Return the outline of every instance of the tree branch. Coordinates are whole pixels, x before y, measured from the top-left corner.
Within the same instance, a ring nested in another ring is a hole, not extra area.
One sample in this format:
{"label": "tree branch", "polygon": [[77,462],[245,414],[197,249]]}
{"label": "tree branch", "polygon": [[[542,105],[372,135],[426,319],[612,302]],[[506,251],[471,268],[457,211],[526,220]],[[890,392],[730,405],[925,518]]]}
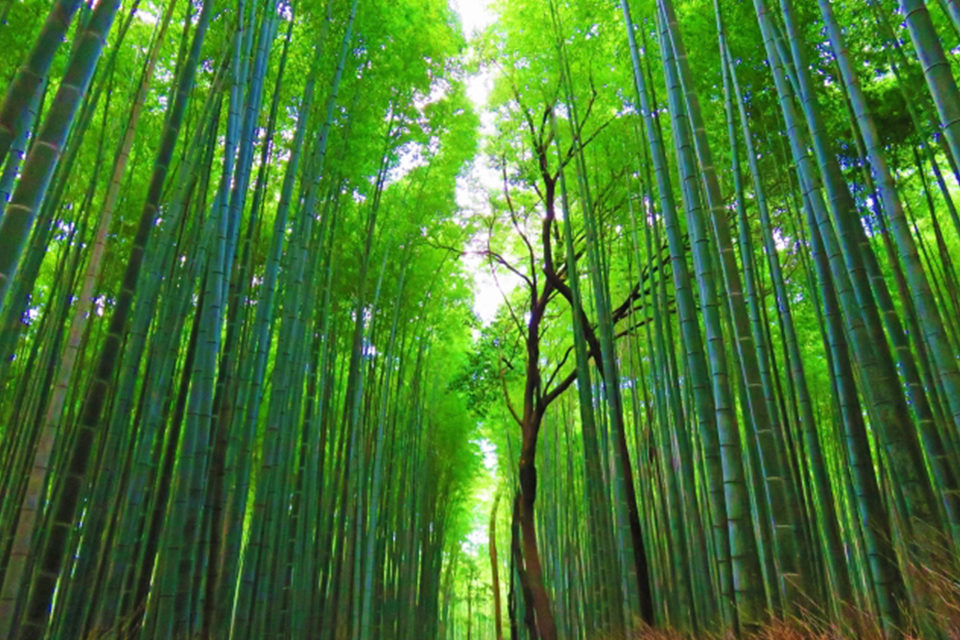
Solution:
{"label": "tree branch", "polygon": [[[499,371],[503,392],[506,404],[511,415],[518,424],[522,426],[522,422],[514,407],[508,391],[505,376],[505,370],[502,366]],[[501,362],[505,362],[504,358],[500,356]]]}

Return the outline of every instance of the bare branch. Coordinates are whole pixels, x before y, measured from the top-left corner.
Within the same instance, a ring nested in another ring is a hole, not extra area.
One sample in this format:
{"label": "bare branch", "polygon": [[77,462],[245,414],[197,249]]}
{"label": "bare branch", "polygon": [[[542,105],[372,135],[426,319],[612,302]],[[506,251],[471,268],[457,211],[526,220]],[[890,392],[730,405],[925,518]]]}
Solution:
{"label": "bare branch", "polygon": [[513,321],[517,328],[519,333],[523,333],[523,326],[514,310],[509,298],[504,291],[496,274],[495,270],[491,269],[491,275],[493,278],[495,285],[500,293],[503,300]]}
{"label": "bare branch", "polygon": [[582,139],[577,133],[577,140],[582,140],[578,145],[576,140],[572,142],[568,150],[560,164],[560,168],[564,167],[572,160],[579,149],[585,149],[615,118],[611,117],[600,125],[586,139]]}
{"label": "bare branch", "polygon": [[544,388],[549,390],[555,379],[567,361],[575,346],[571,345],[567,349],[562,358],[555,368],[553,372],[549,377],[544,387]]}
{"label": "bare branch", "polygon": [[519,223],[518,217],[510,195],[509,184],[506,171],[506,162],[504,158],[502,170],[504,195],[507,203],[510,214],[511,222],[527,248],[531,271],[531,277],[532,281],[528,281],[531,287],[535,289],[537,285],[536,280],[536,262],[533,248],[526,234],[522,229]]}
{"label": "bare branch", "polygon": [[553,389],[543,396],[539,404],[538,410],[544,412],[548,406],[568,388],[577,379],[577,372],[575,368],[569,375],[565,378]]}
{"label": "bare branch", "polygon": [[[505,370],[501,367],[499,371],[504,396],[506,404],[510,413],[516,422],[522,427],[523,423],[513,405],[507,386],[505,376]],[[502,355],[500,360],[503,361]]]}

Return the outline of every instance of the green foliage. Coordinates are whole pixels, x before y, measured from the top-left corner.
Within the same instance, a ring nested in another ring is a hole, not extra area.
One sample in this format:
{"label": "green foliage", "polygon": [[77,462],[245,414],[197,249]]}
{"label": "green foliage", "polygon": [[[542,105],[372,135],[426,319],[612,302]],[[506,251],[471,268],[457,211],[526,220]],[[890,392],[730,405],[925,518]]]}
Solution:
{"label": "green foliage", "polygon": [[[960,344],[957,75],[960,14],[954,1],[502,0],[492,4],[498,20],[469,43],[448,3],[431,0],[122,2],[110,27],[111,2],[80,3],[68,20],[56,12],[72,3],[0,2],[0,83],[7,88],[0,123],[0,254],[0,364],[0,637],[199,637],[436,638],[493,637],[493,568],[513,637],[550,640],[627,633],[635,619],[690,633],[748,633],[765,621],[804,615],[838,625],[852,608],[885,633],[937,634],[938,597],[915,567],[960,563]],[[466,254],[478,254],[507,290],[495,320],[483,325],[472,307],[475,275]],[[471,171],[488,191],[483,212],[465,212],[457,201]],[[472,105],[465,88],[479,71],[494,77],[487,105]],[[496,534],[500,556],[492,561],[478,531]]]}

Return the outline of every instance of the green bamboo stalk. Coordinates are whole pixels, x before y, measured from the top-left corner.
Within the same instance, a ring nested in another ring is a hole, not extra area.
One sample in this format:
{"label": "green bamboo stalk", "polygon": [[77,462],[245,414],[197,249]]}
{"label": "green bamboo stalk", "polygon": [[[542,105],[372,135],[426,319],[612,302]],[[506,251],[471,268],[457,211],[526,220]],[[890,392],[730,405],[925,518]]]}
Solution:
{"label": "green bamboo stalk", "polygon": [[[757,154],[750,131],[743,97],[726,40],[722,39],[721,45],[728,84],[728,123],[731,139],[734,139],[732,106],[730,99],[735,96],[746,154],[753,182],[753,192],[761,222],[762,238],[771,276],[776,293],[776,298],[790,364],[790,378],[798,396],[799,419],[810,462],[814,502],[818,525],[827,543],[826,557],[828,561],[828,571],[837,594],[843,601],[849,596],[849,584],[841,557],[842,547],[839,530],[836,523],[833,490],[827,477],[810,394],[786,285],[773,235],[773,227],[757,161]],[[723,28],[718,10],[718,29],[723,39]],[[735,179],[739,180],[739,163],[734,170]],[[744,207],[742,191],[737,206]],[[736,158],[735,142],[731,142],[733,153]],[[747,238],[743,238],[740,245],[747,246]],[[747,225],[745,217],[740,225]]]}
{"label": "green bamboo stalk", "polygon": [[[151,190],[141,218],[133,251],[124,278],[124,285],[111,319],[107,340],[102,349],[94,382],[85,402],[79,435],[70,456],[69,473],[60,481],[52,508],[57,520],[46,542],[43,555],[45,564],[41,572],[34,580],[27,612],[28,617],[21,631],[27,638],[42,634],[58,576],[64,559],[62,554],[69,530],[74,520],[80,485],[85,474],[91,449],[94,429],[98,423],[108,384],[112,377],[122,330],[125,325],[133,295],[146,241],[150,231],[170,157],[192,84],[199,50],[210,14],[209,3],[205,3],[195,36],[191,55],[180,76],[173,108],[168,118],[164,139],[152,179]],[[101,41],[95,40],[97,51]]]}
{"label": "green bamboo stalk", "polygon": [[[940,125],[948,147],[955,161],[960,160],[960,92],[945,56],[943,48],[926,6],[924,0],[899,0],[900,11],[904,16],[907,27],[940,119]],[[958,14],[957,4],[953,3],[951,17],[955,19]]]}
{"label": "green bamboo stalk", "polygon": [[[4,309],[4,297],[16,272],[21,252],[55,169],[78,107],[85,94],[119,5],[119,0],[111,0],[97,5],[86,29],[77,46],[51,108],[23,165],[22,175],[0,222],[0,310]],[[29,92],[20,97],[26,105],[36,88],[31,85]],[[14,129],[10,129],[11,139],[15,137]]]}
{"label": "green bamboo stalk", "polygon": [[[99,277],[107,234],[138,121],[159,51],[159,46],[170,20],[174,3],[170,2],[143,68],[142,79],[130,113],[124,137],[117,152],[117,158],[95,237],[93,252],[88,261],[78,305],[73,316],[68,334],[67,347],[61,362],[53,396],[49,400],[41,429],[42,435],[37,447],[34,462],[17,527],[15,556],[25,556],[31,539],[41,491],[46,479],[48,463],[56,435],[56,425],[60,419],[67,391],[78,354],[86,320],[91,310],[93,288]],[[17,563],[4,574],[0,609],[4,609],[14,597],[23,573],[23,563]],[[0,614],[0,633],[7,635],[11,630],[12,618]]]}
{"label": "green bamboo stalk", "polygon": [[42,28],[25,62],[7,88],[0,110],[0,159],[6,160],[11,147],[16,139],[29,128],[30,114],[30,104],[36,93],[45,82],[50,65],[68,29],[75,11],[81,4],[79,0],[58,0],[51,8]]}

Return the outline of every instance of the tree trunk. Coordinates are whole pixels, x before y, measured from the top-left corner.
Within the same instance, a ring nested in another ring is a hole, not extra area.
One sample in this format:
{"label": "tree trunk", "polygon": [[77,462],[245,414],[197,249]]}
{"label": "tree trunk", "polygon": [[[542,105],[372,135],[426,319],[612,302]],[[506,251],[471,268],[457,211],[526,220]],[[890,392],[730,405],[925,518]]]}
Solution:
{"label": "tree trunk", "polygon": [[[539,640],[557,640],[556,627],[545,585],[543,581],[542,569],[536,536],[534,513],[534,504],[536,492],[536,471],[534,462],[535,444],[525,437],[519,464],[519,476],[520,490],[517,496],[518,506],[517,514],[521,531],[525,580],[531,595],[531,601],[535,618],[535,637]],[[540,418],[535,414],[524,427],[524,434],[538,430]]]}
{"label": "tree trunk", "polygon": [[491,575],[494,604],[494,619],[495,633],[496,640],[503,640],[503,632],[501,618],[501,611],[500,588],[498,566],[496,540],[496,517],[497,509],[501,494],[497,493],[495,497],[490,519],[489,532],[489,550],[491,565]]}

